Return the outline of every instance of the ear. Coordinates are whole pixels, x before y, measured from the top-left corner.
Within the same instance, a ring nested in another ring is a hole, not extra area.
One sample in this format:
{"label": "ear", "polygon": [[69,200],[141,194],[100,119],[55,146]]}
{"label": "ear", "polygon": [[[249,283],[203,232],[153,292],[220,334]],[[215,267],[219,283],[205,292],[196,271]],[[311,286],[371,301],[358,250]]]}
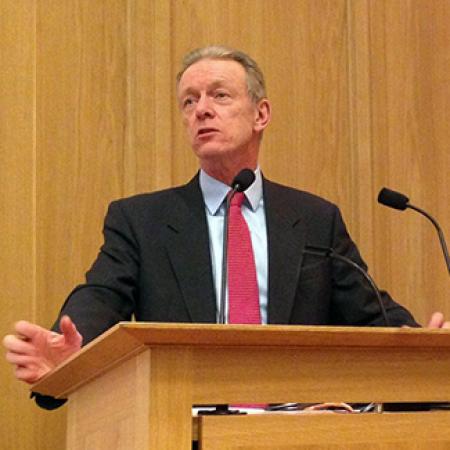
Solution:
{"label": "ear", "polygon": [[264,130],[268,125],[270,121],[271,117],[271,107],[270,103],[268,99],[264,98],[264,99],[260,100],[256,106],[255,114],[256,114],[254,127],[255,131],[259,132]]}

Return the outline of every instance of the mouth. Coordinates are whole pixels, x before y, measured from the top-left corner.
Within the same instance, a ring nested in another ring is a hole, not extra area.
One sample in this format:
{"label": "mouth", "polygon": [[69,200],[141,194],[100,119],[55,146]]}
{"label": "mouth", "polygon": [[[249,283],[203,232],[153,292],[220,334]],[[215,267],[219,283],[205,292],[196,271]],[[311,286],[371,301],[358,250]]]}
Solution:
{"label": "mouth", "polygon": [[197,132],[197,137],[199,137],[206,136],[219,131],[218,129],[210,127],[203,127],[205,128],[200,128]]}

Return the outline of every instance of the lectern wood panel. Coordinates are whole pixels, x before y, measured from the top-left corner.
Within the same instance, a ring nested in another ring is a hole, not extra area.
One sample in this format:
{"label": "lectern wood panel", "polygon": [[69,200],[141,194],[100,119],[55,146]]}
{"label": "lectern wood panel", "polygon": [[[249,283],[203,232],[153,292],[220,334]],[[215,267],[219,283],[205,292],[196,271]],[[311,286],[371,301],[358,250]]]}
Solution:
{"label": "lectern wood panel", "polygon": [[293,415],[254,415],[242,417],[201,417],[199,423],[199,434],[203,450],[353,450],[367,449],[388,450],[446,450],[450,447],[450,412],[431,413],[368,414],[362,415],[327,413],[313,414],[309,413]]}
{"label": "lectern wood panel", "polygon": [[[146,448],[162,450],[190,450],[192,436],[191,406],[199,404],[238,403],[349,401],[353,402],[390,401],[450,401],[450,333],[446,330],[341,328],[323,327],[177,324],[133,324],[121,323],[95,340],[33,387],[36,391],[59,396],[69,396],[69,449],[95,448],[99,450],[115,448],[129,450]],[[351,445],[369,442],[378,445],[378,434],[366,434],[365,430],[378,426],[378,422],[363,422],[376,415],[336,417],[336,422],[322,422],[330,419],[317,419],[308,433],[319,433],[322,428],[357,430],[362,439],[350,441]],[[424,415],[427,431],[449,425],[450,414]],[[280,433],[282,426],[264,423],[261,427],[249,425],[241,430],[236,426],[236,435],[248,433],[253,428],[263,443],[267,438],[260,436],[272,426]],[[388,418],[397,417],[395,424],[402,428],[403,418],[396,415],[381,415],[380,427],[387,428],[391,423]],[[419,426],[412,416],[404,416],[404,431],[408,438],[409,429]],[[288,441],[285,448],[281,445],[261,447],[278,449],[301,448]],[[219,440],[223,421],[218,427],[204,433],[219,433]],[[236,447],[243,449],[259,448],[251,445]],[[301,416],[297,420],[310,420]],[[395,436],[392,442],[400,442]]]}

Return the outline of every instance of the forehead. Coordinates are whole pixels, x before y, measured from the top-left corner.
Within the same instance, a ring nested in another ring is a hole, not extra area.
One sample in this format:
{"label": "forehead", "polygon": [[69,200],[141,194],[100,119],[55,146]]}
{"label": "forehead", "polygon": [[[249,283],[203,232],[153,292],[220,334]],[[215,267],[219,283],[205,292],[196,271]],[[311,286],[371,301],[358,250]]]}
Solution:
{"label": "forehead", "polygon": [[243,88],[246,89],[246,72],[242,65],[233,60],[211,59],[203,59],[188,67],[181,77],[178,87],[178,93],[180,94],[190,89],[198,89],[205,88],[213,84],[233,86],[237,89]]}

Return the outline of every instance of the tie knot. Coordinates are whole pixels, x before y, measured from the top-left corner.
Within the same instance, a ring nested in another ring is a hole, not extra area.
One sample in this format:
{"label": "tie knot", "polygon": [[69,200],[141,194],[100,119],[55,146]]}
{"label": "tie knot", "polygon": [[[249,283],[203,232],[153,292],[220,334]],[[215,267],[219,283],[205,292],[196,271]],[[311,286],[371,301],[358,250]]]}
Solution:
{"label": "tie knot", "polygon": [[242,192],[236,192],[231,201],[231,206],[236,206],[240,208],[245,198],[245,194]]}

